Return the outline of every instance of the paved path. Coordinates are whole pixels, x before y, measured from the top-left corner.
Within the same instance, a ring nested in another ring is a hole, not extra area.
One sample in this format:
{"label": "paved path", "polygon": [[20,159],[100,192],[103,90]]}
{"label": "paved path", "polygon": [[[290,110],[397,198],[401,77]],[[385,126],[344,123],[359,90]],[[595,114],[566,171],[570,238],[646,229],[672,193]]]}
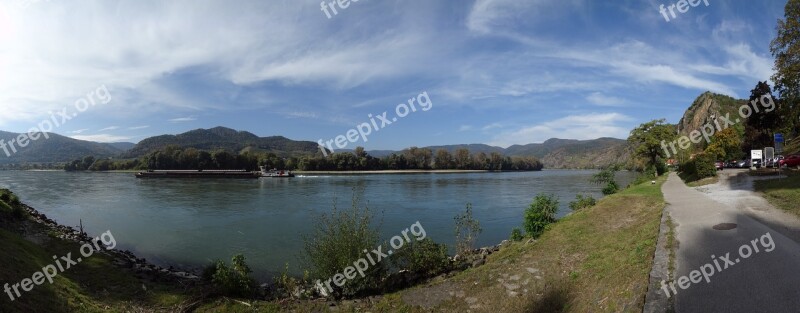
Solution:
{"label": "paved path", "polygon": [[[760,222],[735,203],[724,203],[715,201],[707,195],[685,185],[676,174],[672,173],[662,189],[668,205],[667,210],[675,223],[678,246],[675,258],[676,271],[673,276],[677,295],[673,295],[675,302],[675,311],[679,313],[690,312],[800,312],[800,244],[786,235],[796,230],[793,222],[782,224]],[[680,287],[681,276],[686,276],[690,285],[685,290]],[[701,267],[707,273],[714,272],[709,277],[710,282],[706,282],[700,271]],[[736,224],[734,229],[718,230],[713,227],[725,229],[724,223]],[[748,258],[744,258],[749,249],[752,253]],[[672,288],[668,286],[669,293],[673,293]],[[740,249],[744,244],[750,247]],[[762,208],[767,211],[775,208]],[[691,275],[697,269],[697,274]]]}

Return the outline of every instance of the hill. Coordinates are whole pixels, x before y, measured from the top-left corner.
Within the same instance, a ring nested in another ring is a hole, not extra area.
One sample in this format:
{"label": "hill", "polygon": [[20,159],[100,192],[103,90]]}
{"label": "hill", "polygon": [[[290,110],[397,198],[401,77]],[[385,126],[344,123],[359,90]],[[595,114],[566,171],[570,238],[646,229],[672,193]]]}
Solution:
{"label": "hill", "polygon": [[202,150],[215,150],[220,149],[235,153],[246,151],[256,151],[271,152],[281,156],[312,154],[319,152],[318,144],[310,141],[295,141],[281,136],[259,137],[249,132],[235,130],[223,127],[216,127],[209,129],[198,129],[176,135],[162,135],[144,139],[124,154],[125,157],[132,158],[139,157],[164,148],[171,145],[187,148],[191,147]]}
{"label": "hill", "polygon": [[[713,125],[715,118],[729,114],[732,120],[739,117],[738,110],[740,106],[747,104],[747,100],[735,99],[731,97],[710,92],[705,92],[698,97],[685,112],[683,116],[676,126],[677,130],[680,135],[687,135],[694,130],[699,130],[706,124],[710,123]],[[740,123],[733,127],[744,127]]]}
{"label": "hill", "polygon": [[[12,149],[8,146],[9,157],[4,150],[0,150],[0,164],[25,163],[46,163],[65,162],[91,155],[100,158],[113,157],[118,155],[124,151],[109,144],[79,140],[52,133],[47,133],[48,139],[41,135],[38,140],[30,141],[27,146],[23,148],[16,144],[17,153],[13,153]],[[0,131],[0,139],[7,143],[16,138],[21,134]]]}
{"label": "hill", "polygon": [[[444,149],[452,154],[459,149],[465,148],[474,153],[482,152],[488,154],[495,152],[508,156],[534,157],[542,161],[546,168],[599,168],[615,163],[627,163],[630,159],[630,151],[626,140],[611,138],[601,138],[590,140],[578,140],[553,138],[544,142],[524,145],[515,145],[505,148],[483,144],[468,144],[433,146],[423,147],[433,150]],[[367,151],[372,155],[378,157],[385,156],[400,151],[382,151]]]}

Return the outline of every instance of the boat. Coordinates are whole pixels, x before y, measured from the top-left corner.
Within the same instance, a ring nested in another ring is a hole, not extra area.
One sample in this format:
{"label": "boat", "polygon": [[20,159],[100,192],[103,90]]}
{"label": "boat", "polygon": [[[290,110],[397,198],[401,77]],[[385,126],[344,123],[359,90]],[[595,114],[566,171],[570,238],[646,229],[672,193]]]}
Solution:
{"label": "boat", "polygon": [[255,172],[243,170],[149,170],[147,171],[139,172],[134,175],[138,178],[227,178],[250,179],[260,178],[261,172]]}
{"label": "boat", "polygon": [[294,177],[296,176],[290,171],[282,170],[275,169],[275,168],[268,170],[263,166],[260,167],[261,171],[261,177],[283,178]]}

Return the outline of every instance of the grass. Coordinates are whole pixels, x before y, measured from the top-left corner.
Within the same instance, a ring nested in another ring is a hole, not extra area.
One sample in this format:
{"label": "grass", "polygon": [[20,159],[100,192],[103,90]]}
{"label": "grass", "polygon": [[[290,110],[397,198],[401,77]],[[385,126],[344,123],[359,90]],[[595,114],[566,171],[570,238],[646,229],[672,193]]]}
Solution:
{"label": "grass", "polygon": [[766,199],[775,206],[786,211],[800,216],[800,192],[800,173],[795,172],[791,172],[787,178],[764,180],[758,180],[754,182],[755,190],[763,193]]}

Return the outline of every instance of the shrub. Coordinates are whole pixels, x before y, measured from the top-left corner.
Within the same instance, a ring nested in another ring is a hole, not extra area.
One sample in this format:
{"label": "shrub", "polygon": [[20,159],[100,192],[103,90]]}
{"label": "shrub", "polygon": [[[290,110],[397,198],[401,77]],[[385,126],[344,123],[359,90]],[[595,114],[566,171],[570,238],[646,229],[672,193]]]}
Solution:
{"label": "shrub", "polygon": [[611,181],[600,191],[604,194],[602,195],[611,195],[616,193],[619,191],[619,187],[615,181]]}
{"label": "shrub", "polygon": [[520,228],[514,227],[516,228],[513,228],[510,236],[510,240],[513,241],[520,241],[524,239],[524,236]]}
{"label": "shrub", "polygon": [[[281,290],[290,295],[295,296],[294,292],[309,282],[309,272],[304,270],[304,275],[302,279],[295,278],[289,274],[289,265],[290,264],[286,263],[281,275],[274,278],[275,285],[279,291]],[[303,298],[307,295],[300,293],[302,294],[295,295]]]}
{"label": "shrub", "polygon": [[594,206],[596,203],[596,199],[595,199],[591,196],[585,196],[578,194],[575,199],[577,199],[576,200],[569,203],[569,207],[574,211],[576,211]]}
{"label": "shrub", "polygon": [[[363,249],[373,249],[380,244],[379,233],[372,225],[372,213],[366,205],[361,209],[358,204],[359,200],[354,191],[351,208],[347,210],[339,210],[334,202],[333,210],[320,216],[312,223],[315,225],[312,234],[303,236],[304,246],[304,260],[308,265],[312,278],[324,281],[340,273],[347,267],[365,256]],[[342,287],[331,285],[334,289],[332,296],[354,296],[368,291],[377,289],[381,286],[380,282],[386,275],[387,269],[385,264],[378,263],[369,267],[364,276],[358,275],[355,279],[347,280]]]}
{"label": "shrub", "polygon": [[616,163],[615,165],[611,165],[602,170],[598,173],[594,175],[590,181],[595,184],[601,185],[605,184],[606,185],[602,190],[603,195],[610,195],[616,193],[619,189],[619,187],[615,180],[616,172],[622,167]]}
{"label": "shrub", "polygon": [[526,209],[524,219],[524,227],[527,233],[534,238],[538,238],[544,231],[547,226],[548,225],[556,221],[555,215],[558,209],[558,200],[555,195],[539,194],[534,199],[528,209]]}
{"label": "shrub", "polygon": [[451,268],[451,263],[448,255],[446,245],[436,243],[428,237],[420,241],[413,240],[401,249],[397,250],[392,257],[392,262],[398,269],[402,269],[427,276],[433,276],[447,271]]}
{"label": "shrub", "polygon": [[[254,295],[256,283],[249,275],[252,272],[246,263],[244,255],[238,254],[232,257],[232,266],[229,266],[222,261],[217,261],[215,268],[211,276],[211,280],[218,289],[224,294],[229,296],[246,297],[250,297]],[[206,276],[208,273],[204,273]]]}
{"label": "shrub", "polygon": [[455,223],[456,251],[457,254],[465,254],[471,251],[479,233],[483,231],[479,222],[473,218],[472,209],[472,205],[467,203],[465,212],[454,217]]}
{"label": "shrub", "polygon": [[680,175],[685,181],[689,182],[699,180],[708,177],[712,177],[716,175],[717,171],[715,166],[713,157],[707,154],[703,153],[695,156],[695,158],[683,164],[680,170],[681,171]]}

